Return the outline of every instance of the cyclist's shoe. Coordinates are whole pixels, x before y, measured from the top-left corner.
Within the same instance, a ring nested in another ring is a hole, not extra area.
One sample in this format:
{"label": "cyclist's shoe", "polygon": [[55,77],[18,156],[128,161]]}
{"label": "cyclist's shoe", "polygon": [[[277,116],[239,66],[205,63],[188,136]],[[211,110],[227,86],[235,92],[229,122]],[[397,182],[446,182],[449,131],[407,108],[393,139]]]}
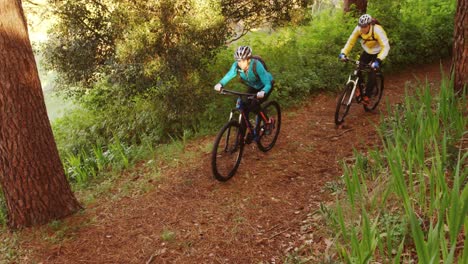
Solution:
{"label": "cyclist's shoe", "polygon": [[360,89],[356,89],[355,95],[357,96],[355,97],[360,97],[361,93],[360,94]]}
{"label": "cyclist's shoe", "polygon": [[265,128],[264,133],[266,135],[270,135],[272,131],[275,127],[275,122],[274,118],[272,118],[270,117],[268,122],[269,123],[265,124]]}
{"label": "cyclist's shoe", "polygon": [[362,98],[362,104],[368,106],[370,103],[369,97],[366,95],[365,94]]}
{"label": "cyclist's shoe", "polygon": [[356,89],[355,95],[357,103],[360,103],[362,100],[360,89]]}

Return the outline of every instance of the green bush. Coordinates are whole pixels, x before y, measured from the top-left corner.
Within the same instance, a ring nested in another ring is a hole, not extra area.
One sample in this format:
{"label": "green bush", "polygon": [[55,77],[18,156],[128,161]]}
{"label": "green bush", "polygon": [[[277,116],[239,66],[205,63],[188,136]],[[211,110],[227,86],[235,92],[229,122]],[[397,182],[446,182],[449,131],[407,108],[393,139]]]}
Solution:
{"label": "green bush", "polygon": [[452,45],[455,8],[456,1],[450,0],[438,1],[440,0],[418,0],[396,1],[375,1],[369,1],[369,12],[383,24],[388,36],[390,40],[391,49],[388,59],[388,68],[394,70],[410,64],[423,64],[449,56],[451,52]]}

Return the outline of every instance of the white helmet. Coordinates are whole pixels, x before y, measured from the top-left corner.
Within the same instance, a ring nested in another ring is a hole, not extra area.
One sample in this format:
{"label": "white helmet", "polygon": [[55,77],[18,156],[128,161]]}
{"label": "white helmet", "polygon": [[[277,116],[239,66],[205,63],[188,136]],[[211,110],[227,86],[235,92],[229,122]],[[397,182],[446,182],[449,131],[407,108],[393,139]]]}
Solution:
{"label": "white helmet", "polygon": [[371,23],[372,19],[372,18],[369,14],[365,14],[363,15],[359,18],[358,25],[361,27],[366,26]]}
{"label": "white helmet", "polygon": [[234,54],[234,59],[237,61],[243,60],[247,59],[251,57],[252,51],[250,47],[248,46],[241,46],[239,47],[238,47]]}

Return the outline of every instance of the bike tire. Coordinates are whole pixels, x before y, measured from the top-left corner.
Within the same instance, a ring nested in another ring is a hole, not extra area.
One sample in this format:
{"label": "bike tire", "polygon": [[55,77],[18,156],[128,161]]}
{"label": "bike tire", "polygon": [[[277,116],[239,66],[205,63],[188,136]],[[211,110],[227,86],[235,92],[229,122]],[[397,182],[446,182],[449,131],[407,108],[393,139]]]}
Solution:
{"label": "bike tire", "polygon": [[369,102],[367,105],[363,105],[365,111],[368,112],[374,110],[378,105],[382,97],[384,88],[384,81],[383,76],[381,73],[377,73],[376,76],[376,85],[373,90],[372,96],[369,98]]}
{"label": "bike tire", "polygon": [[335,123],[337,126],[342,124],[344,121],[344,119],[348,113],[352,103],[352,97],[351,99],[352,93],[353,87],[354,87],[352,83],[347,83],[349,84],[346,84],[344,89],[342,93],[338,99],[335,114]]}
{"label": "bike tire", "polygon": [[212,158],[211,163],[213,176],[218,180],[223,182],[229,180],[233,176],[234,176],[240,164],[244,147],[244,132],[240,126],[239,123],[233,120],[225,124],[219,132],[214,142],[212,153]]}
{"label": "bike tire", "polygon": [[257,145],[260,150],[264,152],[271,150],[274,146],[278,138],[280,132],[281,126],[281,111],[280,107],[278,103],[274,101],[269,101],[262,107],[262,111],[273,123],[267,123],[257,114],[257,120],[260,120],[257,126],[257,134],[258,136]]}

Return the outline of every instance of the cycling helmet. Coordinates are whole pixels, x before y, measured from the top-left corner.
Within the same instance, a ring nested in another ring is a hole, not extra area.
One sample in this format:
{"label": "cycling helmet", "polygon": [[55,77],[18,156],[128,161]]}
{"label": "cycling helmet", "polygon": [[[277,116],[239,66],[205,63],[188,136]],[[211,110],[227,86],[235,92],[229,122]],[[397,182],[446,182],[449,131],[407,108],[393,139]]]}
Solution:
{"label": "cycling helmet", "polygon": [[238,47],[234,54],[234,57],[236,61],[244,60],[250,58],[252,53],[252,51],[250,47],[248,46],[241,46],[239,47]]}
{"label": "cycling helmet", "polygon": [[358,25],[361,27],[365,26],[371,23],[372,19],[372,18],[369,14],[365,14],[363,15],[359,18]]}

